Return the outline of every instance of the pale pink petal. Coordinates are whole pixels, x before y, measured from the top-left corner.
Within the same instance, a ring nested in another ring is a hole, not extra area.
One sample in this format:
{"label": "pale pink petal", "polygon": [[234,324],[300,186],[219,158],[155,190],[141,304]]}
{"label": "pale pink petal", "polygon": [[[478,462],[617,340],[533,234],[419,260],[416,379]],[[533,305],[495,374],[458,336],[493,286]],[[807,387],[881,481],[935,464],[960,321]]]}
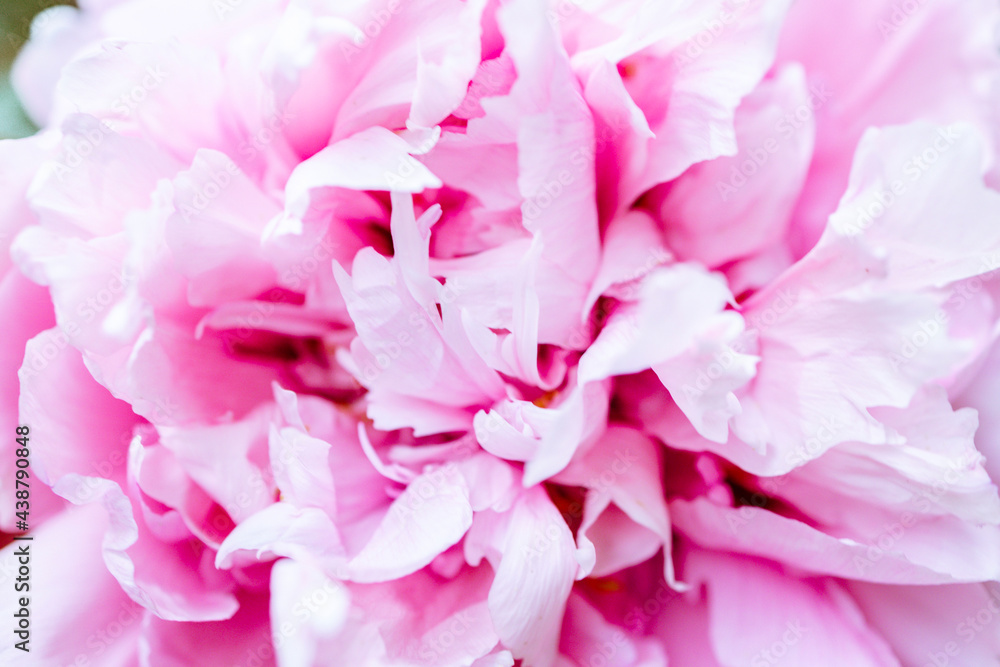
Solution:
{"label": "pale pink petal", "polygon": [[274,566],[271,572],[270,618],[277,635],[283,638],[274,649],[282,667],[312,667],[320,663],[323,655],[337,647],[333,639],[345,629],[350,609],[350,597],[344,584],[327,577],[323,572],[310,564],[282,558]]}
{"label": "pale pink petal", "polygon": [[[801,580],[788,576],[772,564],[706,552],[691,555],[688,564],[691,579],[706,583],[712,642],[718,661],[727,667],[740,667],[755,662],[773,662],[777,659],[789,660],[789,664],[840,665],[846,660],[852,665],[898,667],[900,663],[884,640],[869,628],[862,613],[844,589],[835,581]],[[746,614],[743,607],[749,599],[755,601],[754,614]]]}
{"label": "pale pink petal", "polygon": [[[730,261],[750,256],[767,247],[781,242],[790,221],[791,214],[807,175],[811,159],[815,129],[812,116],[800,124],[795,115],[802,109],[810,109],[804,70],[800,67],[788,66],[763,83],[742,101],[735,118],[735,130],[739,151],[731,157],[722,157],[693,167],[669,185],[660,208],[669,247],[683,260],[695,259],[710,267],[718,267]],[[797,128],[788,119],[796,119]]]}
{"label": "pale pink petal", "polygon": [[[900,522],[886,522],[879,533],[871,536],[872,543],[866,544],[848,537],[837,538],[799,521],[748,504],[738,508],[720,506],[705,498],[694,500],[674,500],[670,504],[671,519],[676,527],[704,547],[767,557],[821,574],[885,583],[945,583],[975,581],[996,577],[1000,569],[992,556],[1000,546],[995,529],[959,526],[966,533],[957,535],[974,546],[979,562],[948,562],[948,554],[932,553],[925,556],[925,562],[913,562],[900,548],[896,535],[908,532]],[[877,543],[883,537],[882,547]]]}
{"label": "pale pink petal", "polygon": [[264,475],[267,468],[267,426],[274,418],[274,406],[266,405],[251,413],[241,420],[226,424],[184,427],[159,426],[160,444],[172,452],[188,475],[218,503],[222,506],[232,519],[238,523],[271,503],[274,498],[273,486]]}
{"label": "pale pink petal", "polygon": [[113,397],[95,381],[85,367],[78,351],[70,345],[70,338],[58,329],[49,329],[29,341],[25,349],[25,364],[20,371],[21,389],[19,406],[21,422],[29,425],[33,470],[39,481],[52,486],[68,473],[113,480],[124,484],[129,445],[134,427],[140,422],[128,404]]}
{"label": "pale pink petal", "polygon": [[[19,369],[41,372],[51,363],[36,346],[32,355],[26,354],[26,344],[41,332],[52,327],[55,323],[47,293],[27,280],[19,271],[9,270],[0,281],[0,316],[6,320],[5,332],[7,343],[0,354],[0,394],[0,423],[10,433],[16,433],[16,428],[23,423],[18,409],[19,397],[22,391]],[[0,491],[0,500],[6,504],[0,507],[0,527],[6,532],[15,532],[16,484],[6,484]],[[37,522],[50,513],[61,509],[62,502],[38,486],[32,494],[31,513]],[[15,453],[20,444],[12,437],[0,445],[0,473],[12,481],[17,471]]]}
{"label": "pale pink petal", "polygon": [[576,593],[568,599],[564,640],[560,648],[561,653],[581,665],[600,663],[612,667],[667,667],[668,661],[663,645],[656,638],[636,638],[630,636],[617,626],[606,621],[599,610]]}
{"label": "pale pink petal", "polygon": [[335,572],[338,565],[342,562],[344,551],[339,533],[328,515],[318,508],[298,508],[287,502],[277,502],[258,512],[242,522],[231,532],[219,548],[215,561],[216,567],[225,569],[259,560],[269,560],[283,556],[310,563],[328,572]]}
{"label": "pale pink petal", "polygon": [[1000,638],[991,628],[1000,609],[997,590],[992,583],[939,586],[886,586],[851,581],[847,587],[872,628],[881,634],[903,664],[988,665],[1000,652]]}
{"label": "pale pink petal", "polygon": [[[712,643],[721,664],[730,667],[784,659],[793,664],[824,665],[841,665],[845,660],[854,665],[897,667],[901,664],[884,640],[868,627],[862,614],[843,588],[833,581],[803,581],[786,575],[771,564],[708,553],[692,555],[689,564],[691,579],[706,582]],[[748,600],[756,600],[755,613],[746,615],[741,607]]]}
{"label": "pale pink petal", "polygon": [[440,187],[441,181],[411,156],[411,147],[402,139],[382,127],[374,127],[332,144],[298,166],[289,178],[285,195],[289,211],[301,215],[306,209],[313,189],[338,187],[362,190],[377,190],[407,192],[418,192],[426,188]]}
{"label": "pale pink petal", "polygon": [[185,540],[172,544],[162,542],[152,534],[141,516],[136,519],[133,502],[116,483],[108,480],[71,473],[62,477],[54,486],[55,491],[75,504],[100,504],[108,514],[109,526],[102,543],[105,564],[131,598],[161,618],[168,620],[199,621],[231,618],[238,608],[238,602],[230,592],[231,582],[216,576],[204,577],[199,563],[211,563],[211,554],[200,544]]}
{"label": "pale pink petal", "polygon": [[[998,62],[995,34],[1000,15],[991,1],[929,3],[904,7],[890,0],[853,0],[833,5],[807,7],[796,3],[789,12],[778,54],[778,62],[797,62],[805,65],[816,98],[817,142],[813,164],[795,215],[790,242],[795,258],[804,255],[815,243],[844,192],[852,166],[853,149],[869,127],[885,127],[922,119],[944,126],[959,121],[972,122],[991,136],[992,153],[996,154],[997,140],[995,111],[1000,90],[994,84]],[[854,35],[852,49],[839,49],[833,36],[846,29]],[[947,74],[961,71],[960,77]]]}
{"label": "pale pink petal", "polygon": [[405,576],[425,566],[436,556],[459,541],[472,524],[472,509],[468,500],[469,492],[464,478],[454,466],[446,466],[429,471],[410,482],[406,489],[390,506],[367,543],[346,565],[345,578],[360,582],[376,582]]}
{"label": "pale pink petal", "polygon": [[514,505],[506,532],[502,538],[503,554],[489,596],[489,608],[498,635],[515,656],[524,659],[527,664],[549,665],[555,657],[565,602],[569,595],[577,564],[574,555],[575,548],[570,531],[542,489],[537,487],[527,491]]}
{"label": "pale pink petal", "polygon": [[[115,667],[138,667],[138,638],[144,619],[149,612],[129,598],[107,568],[101,554],[101,539],[108,527],[108,517],[97,504],[67,509],[37,528],[30,541],[14,541],[0,551],[0,573],[9,591],[0,604],[5,616],[13,619],[20,606],[14,581],[19,563],[14,551],[26,546],[30,555],[30,589],[22,592],[29,598],[30,638],[27,652],[16,649],[14,643],[21,640],[12,634],[0,649],[0,660],[9,665],[58,667],[83,661]],[[77,604],[65,605],[67,591],[71,591]],[[65,544],[73,544],[72,558],[67,558]],[[41,613],[47,606],[52,612]]]}
{"label": "pale pink petal", "polygon": [[225,664],[245,664],[257,667],[272,667],[276,664],[273,643],[274,631],[269,621],[267,597],[258,593],[241,596],[239,609],[230,619],[198,623],[177,622],[151,617],[144,623],[140,640],[140,655],[149,656],[142,663],[143,667],[212,667]]}

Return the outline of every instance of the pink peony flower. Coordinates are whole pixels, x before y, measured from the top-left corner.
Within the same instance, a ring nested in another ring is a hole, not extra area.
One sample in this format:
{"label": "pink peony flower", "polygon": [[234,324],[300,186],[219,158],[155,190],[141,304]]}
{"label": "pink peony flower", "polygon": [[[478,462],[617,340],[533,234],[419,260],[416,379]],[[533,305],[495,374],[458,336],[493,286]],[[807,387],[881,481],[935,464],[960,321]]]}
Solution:
{"label": "pink peony flower", "polygon": [[289,0],[85,0],[41,14],[11,76],[40,132],[0,144],[0,311],[3,317],[0,483],[0,606],[8,620],[24,606],[12,589],[19,566],[15,426],[30,430],[30,631],[0,645],[2,664],[39,666],[682,667],[995,665],[1000,657],[1000,343],[1000,6],[986,0],[616,2],[572,0]]}

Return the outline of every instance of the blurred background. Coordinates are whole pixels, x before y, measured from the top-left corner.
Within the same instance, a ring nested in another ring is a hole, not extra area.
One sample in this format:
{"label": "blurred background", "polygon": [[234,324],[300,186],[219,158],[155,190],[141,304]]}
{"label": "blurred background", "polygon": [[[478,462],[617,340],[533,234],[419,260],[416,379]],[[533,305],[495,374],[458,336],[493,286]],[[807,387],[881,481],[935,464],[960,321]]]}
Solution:
{"label": "blurred background", "polygon": [[75,4],[71,2],[54,0],[0,0],[0,138],[13,138],[26,136],[35,132],[36,128],[26,117],[10,86],[9,71],[15,57],[30,33],[31,22],[35,15],[50,6],[58,4]]}

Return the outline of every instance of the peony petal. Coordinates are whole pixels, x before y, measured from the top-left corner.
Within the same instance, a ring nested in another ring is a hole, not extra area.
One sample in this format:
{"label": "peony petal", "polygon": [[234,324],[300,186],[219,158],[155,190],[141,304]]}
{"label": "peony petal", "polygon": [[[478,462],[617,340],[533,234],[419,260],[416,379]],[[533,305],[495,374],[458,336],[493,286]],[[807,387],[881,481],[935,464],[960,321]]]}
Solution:
{"label": "peony petal", "polygon": [[497,633],[517,658],[523,658],[526,665],[550,665],[555,657],[565,602],[569,595],[576,568],[572,534],[542,489],[537,487],[527,490],[513,507],[509,526],[503,541],[503,554],[489,596],[489,607]]}

